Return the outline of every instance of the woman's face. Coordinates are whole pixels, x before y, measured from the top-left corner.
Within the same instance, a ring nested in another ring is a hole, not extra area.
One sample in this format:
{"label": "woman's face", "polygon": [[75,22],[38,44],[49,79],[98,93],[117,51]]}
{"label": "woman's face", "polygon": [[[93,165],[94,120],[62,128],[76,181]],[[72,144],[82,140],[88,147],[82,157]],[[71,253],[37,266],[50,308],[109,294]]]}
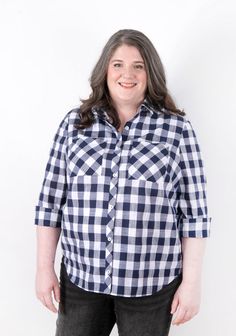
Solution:
{"label": "woman's face", "polygon": [[126,104],[138,106],[145,98],[145,93],[147,86],[147,76],[143,58],[141,57],[140,53],[136,47],[130,46],[124,44],[117,48],[111,58],[109,62],[107,76],[107,83],[110,95],[114,103],[119,105]]}

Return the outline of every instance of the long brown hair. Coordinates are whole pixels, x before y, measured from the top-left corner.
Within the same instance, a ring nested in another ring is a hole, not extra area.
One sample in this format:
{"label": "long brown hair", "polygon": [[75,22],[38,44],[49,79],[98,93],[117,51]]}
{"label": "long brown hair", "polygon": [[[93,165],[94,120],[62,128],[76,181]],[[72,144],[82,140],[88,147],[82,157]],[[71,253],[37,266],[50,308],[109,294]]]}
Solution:
{"label": "long brown hair", "polygon": [[107,71],[109,62],[115,50],[123,44],[136,47],[139,51],[144,61],[147,77],[147,88],[145,98],[148,103],[153,107],[159,110],[162,109],[164,113],[173,114],[184,116],[185,112],[177,108],[166,86],[166,80],[164,68],[160,58],[155,48],[150,40],[140,31],[128,29],[124,29],[118,31],[112,35],[104,47],[100,56],[91,74],[90,80],[90,84],[92,91],[88,99],[81,99],[82,104],[79,109],[79,113],[80,123],[75,125],[76,128],[81,129],[91,126],[94,120],[92,108],[101,108],[105,110],[114,127],[118,129],[121,123],[117,112],[111,99],[107,85]]}

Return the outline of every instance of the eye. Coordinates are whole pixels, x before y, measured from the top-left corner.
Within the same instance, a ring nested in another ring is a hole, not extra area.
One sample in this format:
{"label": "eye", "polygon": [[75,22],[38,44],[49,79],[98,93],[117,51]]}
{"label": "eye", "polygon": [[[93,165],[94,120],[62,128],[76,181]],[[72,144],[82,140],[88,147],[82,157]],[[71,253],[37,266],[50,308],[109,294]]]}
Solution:
{"label": "eye", "polygon": [[135,69],[140,69],[138,70],[144,69],[144,66],[141,64],[137,64],[133,67],[135,67]]}
{"label": "eye", "polygon": [[120,63],[115,63],[112,65],[116,68],[118,68],[122,66],[122,64]]}

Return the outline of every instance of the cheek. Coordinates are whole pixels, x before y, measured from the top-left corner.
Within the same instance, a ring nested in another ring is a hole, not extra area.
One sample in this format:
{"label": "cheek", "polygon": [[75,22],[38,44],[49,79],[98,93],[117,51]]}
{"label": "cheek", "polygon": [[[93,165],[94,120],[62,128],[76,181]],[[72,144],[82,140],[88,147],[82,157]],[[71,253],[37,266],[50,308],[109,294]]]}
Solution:
{"label": "cheek", "polygon": [[108,68],[107,76],[107,80],[109,81],[113,81],[117,79],[119,76],[118,71],[117,71],[112,68]]}
{"label": "cheek", "polygon": [[108,87],[112,85],[114,81],[112,72],[110,71],[108,71],[107,76],[107,83]]}
{"label": "cheek", "polygon": [[147,78],[146,74],[143,78],[143,85],[146,90],[147,87]]}
{"label": "cheek", "polygon": [[109,71],[107,74],[107,85],[110,92],[110,93],[114,92],[115,89],[116,91],[116,85],[117,85],[116,83],[118,79],[116,74],[112,71]]}
{"label": "cheek", "polygon": [[139,74],[138,79],[140,82],[141,84],[142,82],[142,86],[146,86],[147,84],[147,77],[146,73],[141,73],[143,74]]}
{"label": "cheek", "polygon": [[147,77],[146,73],[144,74],[143,75],[143,81],[146,85],[147,83]]}

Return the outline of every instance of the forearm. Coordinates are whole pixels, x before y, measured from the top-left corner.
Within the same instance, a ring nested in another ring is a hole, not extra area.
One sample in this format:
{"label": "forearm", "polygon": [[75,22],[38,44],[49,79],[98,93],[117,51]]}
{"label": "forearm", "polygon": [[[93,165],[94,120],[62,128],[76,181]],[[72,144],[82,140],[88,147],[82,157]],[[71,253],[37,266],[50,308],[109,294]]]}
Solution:
{"label": "forearm", "polygon": [[54,265],[55,258],[57,246],[61,231],[61,228],[57,228],[41,226],[37,226],[36,230],[37,238],[37,269],[43,269],[53,267]]}
{"label": "forearm", "polygon": [[206,240],[205,238],[182,238],[182,244],[183,266],[183,282],[186,283],[190,284],[194,284],[201,281],[202,266],[204,253],[205,250]]}

